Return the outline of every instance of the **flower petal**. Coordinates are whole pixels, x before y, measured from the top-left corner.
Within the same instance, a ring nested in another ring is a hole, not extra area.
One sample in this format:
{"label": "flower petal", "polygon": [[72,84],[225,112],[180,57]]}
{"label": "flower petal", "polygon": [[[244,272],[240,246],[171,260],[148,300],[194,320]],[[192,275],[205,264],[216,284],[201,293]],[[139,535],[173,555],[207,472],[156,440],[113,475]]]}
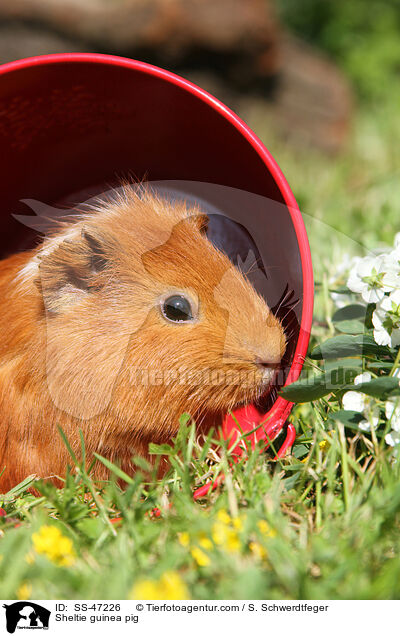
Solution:
{"label": "flower petal", "polygon": [[358,412],[363,412],[365,404],[365,396],[361,393],[353,391],[347,391],[343,396],[342,401],[344,410],[352,410]]}

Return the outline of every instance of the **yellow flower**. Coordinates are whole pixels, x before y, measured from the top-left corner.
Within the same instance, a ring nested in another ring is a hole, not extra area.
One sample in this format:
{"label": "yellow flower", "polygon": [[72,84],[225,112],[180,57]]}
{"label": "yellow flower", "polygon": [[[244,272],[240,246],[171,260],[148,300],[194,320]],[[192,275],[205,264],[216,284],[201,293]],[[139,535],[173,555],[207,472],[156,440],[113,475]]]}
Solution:
{"label": "yellow flower", "polygon": [[265,548],[259,542],[253,541],[249,543],[249,547],[251,551],[255,557],[261,560],[265,560],[267,557],[267,552]]}
{"label": "yellow flower", "polygon": [[33,546],[36,552],[44,555],[59,566],[71,566],[75,561],[75,553],[71,539],[63,535],[57,527],[52,525],[45,525],[40,528],[39,532],[32,535]]}
{"label": "yellow flower", "polygon": [[30,598],[32,590],[32,585],[26,582],[25,582],[20,585],[20,586],[17,591],[17,598],[20,600],[26,600]]}
{"label": "yellow flower", "polygon": [[216,516],[219,521],[224,524],[229,525],[231,522],[231,518],[230,516],[225,509],[221,509],[217,512]]}
{"label": "yellow flower", "polygon": [[240,549],[240,541],[238,535],[234,530],[230,530],[228,534],[226,542],[225,547],[228,552],[238,552]]}
{"label": "yellow flower", "polygon": [[243,515],[233,518],[229,515],[225,509],[220,509],[216,515],[218,521],[225,525],[231,525],[238,530],[242,530],[244,521],[246,517]]}
{"label": "yellow flower", "polygon": [[149,579],[145,579],[137,582],[133,587],[129,596],[130,599],[145,600],[188,600],[190,597],[186,584],[178,573],[174,571],[165,571],[157,582]]}
{"label": "yellow flower", "polygon": [[228,529],[223,523],[219,522],[213,524],[212,531],[212,538],[215,544],[220,546],[224,544],[226,540],[226,536]]}
{"label": "yellow flower", "polygon": [[[203,531],[197,535],[197,541],[200,547],[206,550],[211,550],[215,547],[212,542],[208,536]],[[189,533],[185,532],[181,532],[183,533],[178,533],[178,541],[183,547],[188,548],[191,542]],[[198,550],[195,548],[195,552]],[[197,560],[196,557],[193,558]]]}
{"label": "yellow flower", "polygon": [[151,600],[161,600],[162,596],[161,597],[160,587],[159,583],[151,580],[142,580],[134,585],[130,595],[130,599]]}
{"label": "yellow flower", "polygon": [[199,539],[199,544],[203,549],[208,550],[212,550],[214,547],[212,542],[208,536],[204,533],[201,533]]}
{"label": "yellow flower", "polygon": [[222,523],[218,522],[213,525],[212,533],[212,537],[215,544],[230,552],[236,552],[240,550],[240,543],[237,531],[233,528],[228,527]]}
{"label": "yellow flower", "polygon": [[262,519],[257,522],[258,529],[260,530],[261,534],[272,538],[276,536],[276,531],[270,527],[270,526],[266,521]]}
{"label": "yellow flower", "polygon": [[235,517],[232,521],[233,526],[239,531],[243,529],[243,525],[244,517],[242,516],[240,517]]}
{"label": "yellow flower", "polygon": [[188,547],[190,542],[189,532],[182,532],[180,533],[178,533],[178,540],[180,544],[184,547]]}
{"label": "yellow flower", "polygon": [[326,451],[326,450],[328,446],[328,442],[326,440],[322,440],[324,441],[319,442],[319,447],[321,450],[322,451]]}
{"label": "yellow flower", "polygon": [[199,566],[204,567],[208,566],[211,562],[210,559],[206,553],[198,547],[196,546],[191,549],[191,554],[193,558]]}

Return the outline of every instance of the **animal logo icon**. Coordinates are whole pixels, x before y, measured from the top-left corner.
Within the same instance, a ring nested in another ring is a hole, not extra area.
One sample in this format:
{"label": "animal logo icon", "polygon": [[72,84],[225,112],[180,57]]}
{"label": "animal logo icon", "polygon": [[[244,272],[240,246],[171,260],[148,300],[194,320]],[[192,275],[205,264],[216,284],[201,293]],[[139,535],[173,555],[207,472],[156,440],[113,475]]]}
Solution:
{"label": "animal logo icon", "polygon": [[6,612],[6,628],[8,633],[13,634],[16,629],[48,629],[50,616],[51,612],[47,609],[33,602],[21,601],[7,605],[6,603],[3,606]]}

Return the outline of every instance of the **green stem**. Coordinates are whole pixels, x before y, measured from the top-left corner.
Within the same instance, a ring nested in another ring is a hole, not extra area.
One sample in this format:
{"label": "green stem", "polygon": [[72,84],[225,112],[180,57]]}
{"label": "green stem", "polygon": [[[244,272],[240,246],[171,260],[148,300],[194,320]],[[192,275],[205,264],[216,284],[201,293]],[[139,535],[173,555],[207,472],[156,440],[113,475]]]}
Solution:
{"label": "green stem", "polygon": [[322,490],[321,481],[316,482],[316,513],[315,522],[316,528],[318,531],[321,527],[322,523],[322,511],[321,506]]}
{"label": "green stem", "polygon": [[321,483],[322,467],[322,453],[318,443],[316,447],[317,463],[317,468],[318,480],[315,487],[316,493],[316,514],[315,521],[316,529],[319,530],[322,524],[322,487]]}
{"label": "green stem", "polygon": [[372,420],[372,416],[370,417],[371,435],[371,439],[374,447],[375,453],[375,454],[378,458],[379,452],[379,446]]}
{"label": "green stem", "polygon": [[323,279],[323,293],[325,309],[325,319],[328,326],[331,334],[335,334],[335,329],[331,319],[331,314],[330,307],[332,302],[329,295],[328,282],[326,274],[324,274]]}
{"label": "green stem", "polygon": [[344,432],[344,427],[342,423],[338,423],[338,428],[340,444],[341,448],[342,470],[343,488],[345,509],[348,511],[350,502],[349,479],[349,474],[347,453],[346,446],[346,440]]}
{"label": "green stem", "polygon": [[397,368],[399,368],[400,364],[400,346],[392,368],[389,375],[391,377],[393,376]]}
{"label": "green stem", "polygon": [[301,502],[304,501],[309,493],[313,486],[313,483],[310,483],[304,491],[301,496],[300,499]]}

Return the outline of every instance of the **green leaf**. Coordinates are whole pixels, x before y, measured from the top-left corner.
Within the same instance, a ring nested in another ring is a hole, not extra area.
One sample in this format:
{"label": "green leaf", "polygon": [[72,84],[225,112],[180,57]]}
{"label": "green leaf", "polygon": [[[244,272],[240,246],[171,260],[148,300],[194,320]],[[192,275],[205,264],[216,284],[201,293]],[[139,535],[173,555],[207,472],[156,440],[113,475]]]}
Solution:
{"label": "green leaf", "polygon": [[382,377],[376,378],[370,381],[361,383],[357,385],[348,385],[345,389],[360,392],[378,399],[384,400],[391,396],[396,396],[400,395],[400,387],[399,380],[393,377],[386,376]]}
{"label": "green leaf", "polygon": [[135,483],[131,476],[130,476],[117,466],[107,459],[96,453],[94,453],[94,456],[109,469],[112,473],[116,475],[116,477],[124,481],[129,484]]}
{"label": "green leaf", "polygon": [[77,529],[81,532],[87,537],[92,540],[96,540],[104,529],[104,525],[102,521],[98,518],[85,518],[77,523]]}
{"label": "green leaf", "polygon": [[279,393],[280,396],[292,402],[310,402],[321,398],[330,393],[341,390],[349,384],[360,372],[360,368],[344,368],[340,366],[321,374],[301,379],[283,388]]}
{"label": "green leaf", "polygon": [[339,331],[346,334],[363,334],[366,330],[364,323],[357,320],[343,320],[335,323],[335,328]]}
{"label": "green leaf", "polygon": [[57,426],[58,430],[69,453],[75,465],[79,468],[80,464],[76,457],[76,456],[62,428],[58,425]]}
{"label": "green leaf", "polygon": [[351,293],[351,292],[347,286],[340,286],[342,287],[333,288],[329,288],[328,291],[332,293],[350,295]]}
{"label": "green leaf", "polygon": [[369,368],[378,370],[381,369],[391,370],[393,366],[393,361],[388,361],[374,360],[370,362]]}
{"label": "green leaf", "polygon": [[132,457],[132,461],[138,468],[146,473],[147,472],[151,472],[152,468],[152,465],[146,460],[142,457],[137,455],[137,456]]}
{"label": "green leaf", "polygon": [[359,320],[364,322],[367,312],[366,306],[359,304],[351,304],[339,309],[333,314],[332,319],[333,322],[338,322],[352,320]]}
{"label": "green leaf", "polygon": [[[325,373],[334,371],[336,369],[340,368],[344,370],[347,369],[358,370],[358,373],[362,373],[363,368],[363,364],[361,359],[348,358],[344,358],[339,361],[335,359],[327,360],[324,363],[324,369]],[[391,363],[389,368],[391,368],[393,363]]]}
{"label": "green leaf", "polygon": [[279,393],[280,396],[291,402],[310,402],[321,398],[330,392],[330,390],[326,388],[325,374],[321,374],[305,380],[299,380],[287,386],[283,387]]}
{"label": "green leaf", "polygon": [[293,449],[292,454],[293,454],[295,458],[300,459],[309,453],[309,448],[303,444],[297,444]]}
{"label": "green leaf", "polygon": [[356,411],[350,410],[341,410],[330,414],[330,418],[335,421],[341,421],[345,426],[349,426],[350,428],[354,428],[358,429],[358,425],[361,420],[365,419],[362,413]]}
{"label": "green leaf", "polygon": [[390,350],[388,347],[379,345],[375,342],[372,336],[363,334],[365,335],[343,335],[334,337],[315,347],[311,354],[311,358],[320,360],[325,359],[366,355],[390,355]]}
{"label": "green leaf", "polygon": [[161,444],[159,445],[154,443],[150,443],[149,446],[149,452],[150,454],[161,455],[173,455],[175,451],[174,450],[169,444]]}
{"label": "green leaf", "polygon": [[24,479],[24,480],[15,486],[5,494],[1,495],[4,500],[12,499],[14,497],[19,496],[35,483],[37,480],[37,475],[33,474]]}
{"label": "green leaf", "polygon": [[[364,415],[356,411],[348,410],[341,410],[334,413],[330,413],[329,418],[334,422],[338,421],[344,424],[345,427],[360,432],[359,423],[365,419]],[[378,430],[374,434],[379,438],[383,438],[383,433]]]}

